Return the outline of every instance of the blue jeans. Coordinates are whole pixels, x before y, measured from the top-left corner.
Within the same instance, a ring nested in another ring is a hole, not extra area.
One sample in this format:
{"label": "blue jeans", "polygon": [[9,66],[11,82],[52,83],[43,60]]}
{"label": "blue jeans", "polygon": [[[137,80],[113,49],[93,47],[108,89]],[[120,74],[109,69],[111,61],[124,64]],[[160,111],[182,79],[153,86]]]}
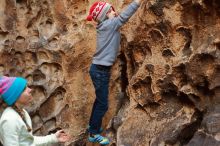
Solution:
{"label": "blue jeans", "polygon": [[92,64],[89,71],[95,90],[96,98],[94,103],[93,106],[90,119],[89,124],[90,125],[89,132],[93,134],[98,134],[102,124],[102,120],[104,116],[108,109],[108,96],[109,92],[108,87],[109,89],[110,71],[110,67],[106,68],[99,65]]}

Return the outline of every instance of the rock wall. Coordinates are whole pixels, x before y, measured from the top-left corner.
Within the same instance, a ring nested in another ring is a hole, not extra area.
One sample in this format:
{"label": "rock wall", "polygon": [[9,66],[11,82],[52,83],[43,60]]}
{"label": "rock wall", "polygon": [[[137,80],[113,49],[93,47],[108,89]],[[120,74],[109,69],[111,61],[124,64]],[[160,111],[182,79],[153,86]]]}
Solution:
{"label": "rock wall", "polygon": [[[137,12],[121,30],[122,35],[121,50],[113,67],[110,88],[110,108],[103,123],[107,135],[111,140],[111,146],[198,146],[202,145],[209,146],[220,146],[220,127],[219,123],[220,115],[219,97],[220,93],[220,2],[216,0],[145,0]],[[30,85],[34,90],[33,94],[34,100],[27,109],[31,112],[35,134],[47,134],[63,128],[72,135],[71,142],[65,145],[92,145],[86,142],[86,128],[95,96],[93,87],[88,72],[92,56],[95,50],[95,24],[84,21],[89,7],[95,1],[91,0],[74,1],[70,0],[44,0],[40,1],[32,0],[0,0],[0,7],[0,71],[1,75],[22,76],[28,79]],[[109,1],[115,6],[116,10],[120,11],[129,4],[128,0]]]}

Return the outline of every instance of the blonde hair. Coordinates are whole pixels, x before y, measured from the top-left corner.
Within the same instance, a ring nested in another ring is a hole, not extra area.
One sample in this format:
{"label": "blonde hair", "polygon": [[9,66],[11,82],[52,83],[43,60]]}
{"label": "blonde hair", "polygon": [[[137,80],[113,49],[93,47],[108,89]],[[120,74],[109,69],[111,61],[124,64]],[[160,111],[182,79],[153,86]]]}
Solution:
{"label": "blonde hair", "polygon": [[19,108],[15,105],[10,106],[18,113],[24,122],[27,127],[28,132],[31,132],[32,131],[31,127],[30,127],[25,119],[25,115],[23,114],[25,114],[23,110]]}

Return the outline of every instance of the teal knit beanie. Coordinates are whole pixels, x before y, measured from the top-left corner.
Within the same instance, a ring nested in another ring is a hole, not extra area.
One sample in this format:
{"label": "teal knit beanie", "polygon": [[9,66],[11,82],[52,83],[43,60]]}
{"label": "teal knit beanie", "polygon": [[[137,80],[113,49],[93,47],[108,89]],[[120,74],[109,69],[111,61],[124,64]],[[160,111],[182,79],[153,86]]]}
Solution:
{"label": "teal knit beanie", "polygon": [[26,87],[27,85],[27,80],[23,78],[19,77],[9,77],[3,76],[1,77],[0,78],[0,93],[1,97],[6,104],[9,105],[9,106],[14,104],[21,95]]}

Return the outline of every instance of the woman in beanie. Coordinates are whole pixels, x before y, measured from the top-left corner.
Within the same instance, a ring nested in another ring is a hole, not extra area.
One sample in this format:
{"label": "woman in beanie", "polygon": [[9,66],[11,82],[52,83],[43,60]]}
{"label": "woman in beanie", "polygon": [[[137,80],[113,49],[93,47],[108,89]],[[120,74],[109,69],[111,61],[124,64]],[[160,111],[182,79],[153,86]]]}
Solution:
{"label": "woman in beanie", "polygon": [[134,0],[122,13],[118,15],[114,10],[113,6],[108,3],[104,2],[96,2],[91,6],[87,20],[90,21],[94,20],[97,24],[97,42],[96,40],[97,45],[95,55],[94,53],[92,64],[89,72],[95,89],[96,97],[91,114],[88,131],[90,132],[89,139],[90,142],[96,142],[105,145],[109,144],[109,139],[99,134],[102,132],[101,124],[102,126],[102,119],[108,109],[108,97],[109,89],[108,91],[109,85],[110,73],[111,67],[115,61],[119,49],[120,41],[120,35],[119,28],[128,21],[128,20],[136,11],[140,5],[142,0]]}
{"label": "woman in beanie", "polygon": [[10,77],[2,76],[4,77],[0,77],[0,92],[1,98],[3,101],[7,106],[5,110],[3,112],[0,119],[0,139],[1,143],[5,146],[46,146],[54,143],[61,142],[65,142],[69,140],[69,136],[62,130],[58,131],[54,134],[49,135],[45,136],[33,136],[32,131],[32,123],[29,115],[24,108],[24,106],[28,105],[31,101],[32,100],[31,89],[27,86],[27,82],[28,81],[23,78],[17,77]]}

